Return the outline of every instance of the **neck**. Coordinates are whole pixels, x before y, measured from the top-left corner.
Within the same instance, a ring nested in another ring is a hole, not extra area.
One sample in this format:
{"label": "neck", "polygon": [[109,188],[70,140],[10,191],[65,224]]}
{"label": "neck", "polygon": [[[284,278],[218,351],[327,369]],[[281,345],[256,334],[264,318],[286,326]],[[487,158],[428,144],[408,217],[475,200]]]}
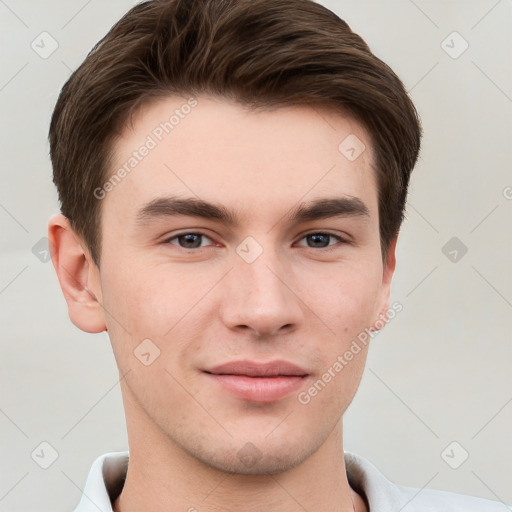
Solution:
{"label": "neck", "polygon": [[336,512],[366,512],[367,508],[361,497],[351,489],[348,483],[344,460],[341,419],[321,448],[302,463],[281,473],[256,475],[227,473],[206,465],[183,450],[142,414],[136,416],[138,421],[130,421],[134,417],[127,414],[127,422],[130,454],[129,465],[123,490],[114,503],[114,512],[137,512],[144,509],[159,512],[179,510],[191,512],[237,511],[242,509],[246,512],[258,512],[265,510],[276,512],[302,512],[306,510],[322,510]]}

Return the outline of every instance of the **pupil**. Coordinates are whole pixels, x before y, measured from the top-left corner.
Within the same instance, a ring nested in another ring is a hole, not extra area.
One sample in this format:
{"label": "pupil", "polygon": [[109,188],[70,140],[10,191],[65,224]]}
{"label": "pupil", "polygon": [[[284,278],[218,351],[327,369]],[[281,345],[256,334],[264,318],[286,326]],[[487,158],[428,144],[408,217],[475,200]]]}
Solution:
{"label": "pupil", "polygon": [[324,247],[328,246],[329,238],[330,235],[320,234],[311,234],[313,235],[308,235],[309,238],[313,243],[315,247],[320,247],[318,246]]}
{"label": "pupil", "polygon": [[182,235],[180,238],[185,240],[185,244],[186,248],[196,248],[200,246],[200,236],[202,235],[192,234],[185,234],[187,235]]}

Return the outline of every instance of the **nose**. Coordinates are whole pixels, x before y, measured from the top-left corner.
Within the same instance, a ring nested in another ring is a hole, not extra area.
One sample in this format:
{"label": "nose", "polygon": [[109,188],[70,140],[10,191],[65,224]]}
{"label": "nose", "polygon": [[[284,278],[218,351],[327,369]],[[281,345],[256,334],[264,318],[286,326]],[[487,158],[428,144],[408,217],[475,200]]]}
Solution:
{"label": "nose", "polygon": [[294,289],[293,273],[289,268],[285,270],[285,265],[273,251],[265,250],[256,260],[250,263],[235,255],[234,268],[230,271],[225,280],[220,312],[223,323],[229,328],[241,331],[251,331],[252,335],[259,338],[268,337],[297,329],[303,318],[302,302]]}

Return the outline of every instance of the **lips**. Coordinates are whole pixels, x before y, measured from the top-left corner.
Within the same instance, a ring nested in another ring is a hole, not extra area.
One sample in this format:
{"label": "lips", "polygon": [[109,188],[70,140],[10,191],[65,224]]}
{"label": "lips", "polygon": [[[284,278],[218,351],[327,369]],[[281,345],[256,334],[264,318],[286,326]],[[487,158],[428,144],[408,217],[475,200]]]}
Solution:
{"label": "lips", "polygon": [[308,374],[306,370],[292,363],[283,360],[279,360],[265,363],[258,363],[244,360],[231,362],[212,367],[204,371],[207,378],[221,386],[225,390],[245,401],[262,402],[275,402],[285,397],[302,386]]}
{"label": "lips", "polygon": [[208,373],[219,375],[242,375],[250,377],[266,377],[289,376],[307,376],[307,371],[292,363],[283,360],[279,360],[266,363],[259,363],[243,360],[245,361],[236,361],[216,366],[207,370]]}

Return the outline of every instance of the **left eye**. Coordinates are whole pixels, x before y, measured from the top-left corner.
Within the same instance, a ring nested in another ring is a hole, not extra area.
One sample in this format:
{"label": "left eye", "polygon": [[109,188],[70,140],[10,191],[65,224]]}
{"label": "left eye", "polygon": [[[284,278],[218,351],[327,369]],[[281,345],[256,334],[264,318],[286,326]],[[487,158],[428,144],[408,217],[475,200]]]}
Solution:
{"label": "left eye", "polygon": [[312,244],[307,247],[316,248],[322,248],[327,247],[335,244],[329,243],[329,239],[334,239],[339,242],[344,242],[344,240],[339,236],[328,233],[324,233],[318,232],[320,233],[311,233],[305,236],[300,240],[306,240]]}
{"label": "left eye", "polygon": [[[199,233],[184,233],[186,234],[177,235],[167,240],[167,242],[181,247],[187,249],[194,249],[198,248],[203,247],[201,242],[203,238],[212,242],[210,238],[203,234]],[[173,243],[174,239],[179,243]]]}

